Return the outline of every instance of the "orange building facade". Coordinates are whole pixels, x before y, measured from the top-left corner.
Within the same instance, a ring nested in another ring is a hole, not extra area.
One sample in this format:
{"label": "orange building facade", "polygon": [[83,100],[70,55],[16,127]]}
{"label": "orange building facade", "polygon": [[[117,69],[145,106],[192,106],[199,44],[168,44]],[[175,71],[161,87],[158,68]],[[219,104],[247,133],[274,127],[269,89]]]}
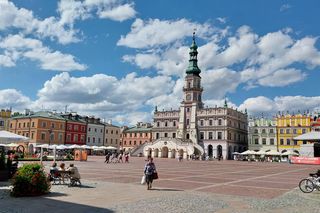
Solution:
{"label": "orange building facade", "polygon": [[52,113],[48,112],[37,112],[37,113],[25,115],[20,115],[12,117],[10,122],[10,126],[9,131],[20,135],[25,136],[30,138],[30,143],[39,144],[65,144],[65,125],[66,121],[62,118]]}
{"label": "orange building facade", "polygon": [[128,152],[142,144],[147,142],[151,142],[152,140],[152,125],[149,123],[139,123],[134,127],[129,128],[125,127],[122,131],[121,136],[121,147],[123,151]]}

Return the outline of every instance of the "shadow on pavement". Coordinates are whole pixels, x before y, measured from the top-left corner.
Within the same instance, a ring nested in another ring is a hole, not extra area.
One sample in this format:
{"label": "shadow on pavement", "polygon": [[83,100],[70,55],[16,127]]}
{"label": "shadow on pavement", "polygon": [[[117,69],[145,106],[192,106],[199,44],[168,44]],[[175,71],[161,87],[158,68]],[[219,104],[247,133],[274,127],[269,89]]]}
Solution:
{"label": "shadow on pavement", "polygon": [[65,195],[61,193],[50,193],[50,194],[38,197],[18,197],[20,198],[4,197],[1,201],[1,212],[35,212],[62,213],[69,212],[86,213],[90,212],[101,213],[111,213],[115,212],[109,209],[91,206],[88,205],[75,203],[52,199],[49,197],[61,196]]}

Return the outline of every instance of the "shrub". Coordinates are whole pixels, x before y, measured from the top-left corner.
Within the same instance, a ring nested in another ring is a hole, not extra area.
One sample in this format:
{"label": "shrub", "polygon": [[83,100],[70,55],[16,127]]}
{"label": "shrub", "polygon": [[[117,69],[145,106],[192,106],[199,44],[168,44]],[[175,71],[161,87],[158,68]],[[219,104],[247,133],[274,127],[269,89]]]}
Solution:
{"label": "shrub", "polygon": [[41,165],[36,163],[32,163],[34,164],[26,164],[19,168],[12,180],[13,188],[11,194],[11,195],[16,197],[25,196],[36,196],[45,194],[49,192],[51,185],[46,173]]}

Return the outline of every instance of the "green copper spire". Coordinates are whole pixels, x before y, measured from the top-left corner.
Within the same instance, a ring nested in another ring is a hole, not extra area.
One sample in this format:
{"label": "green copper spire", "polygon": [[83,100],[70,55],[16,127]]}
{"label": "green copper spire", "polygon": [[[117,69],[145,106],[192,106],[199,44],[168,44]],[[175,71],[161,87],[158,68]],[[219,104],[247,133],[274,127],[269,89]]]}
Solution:
{"label": "green copper spire", "polygon": [[224,106],[226,109],[228,107],[227,100],[228,99],[225,99]]}
{"label": "green copper spire", "polygon": [[199,76],[200,72],[201,74],[201,71],[198,66],[197,63],[198,60],[197,59],[198,52],[197,51],[198,46],[196,45],[195,38],[195,32],[193,32],[193,41],[191,46],[190,47],[189,55],[190,55],[189,63],[188,67],[186,71],[187,74],[192,74],[197,75]]}

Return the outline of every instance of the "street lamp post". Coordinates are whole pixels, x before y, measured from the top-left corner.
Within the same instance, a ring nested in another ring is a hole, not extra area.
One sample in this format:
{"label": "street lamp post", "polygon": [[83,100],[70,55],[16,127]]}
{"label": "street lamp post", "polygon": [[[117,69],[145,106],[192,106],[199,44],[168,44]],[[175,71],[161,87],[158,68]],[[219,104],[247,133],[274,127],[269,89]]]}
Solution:
{"label": "street lamp post", "polygon": [[50,146],[52,134],[53,130],[51,129],[48,130],[49,134],[49,146]]}

